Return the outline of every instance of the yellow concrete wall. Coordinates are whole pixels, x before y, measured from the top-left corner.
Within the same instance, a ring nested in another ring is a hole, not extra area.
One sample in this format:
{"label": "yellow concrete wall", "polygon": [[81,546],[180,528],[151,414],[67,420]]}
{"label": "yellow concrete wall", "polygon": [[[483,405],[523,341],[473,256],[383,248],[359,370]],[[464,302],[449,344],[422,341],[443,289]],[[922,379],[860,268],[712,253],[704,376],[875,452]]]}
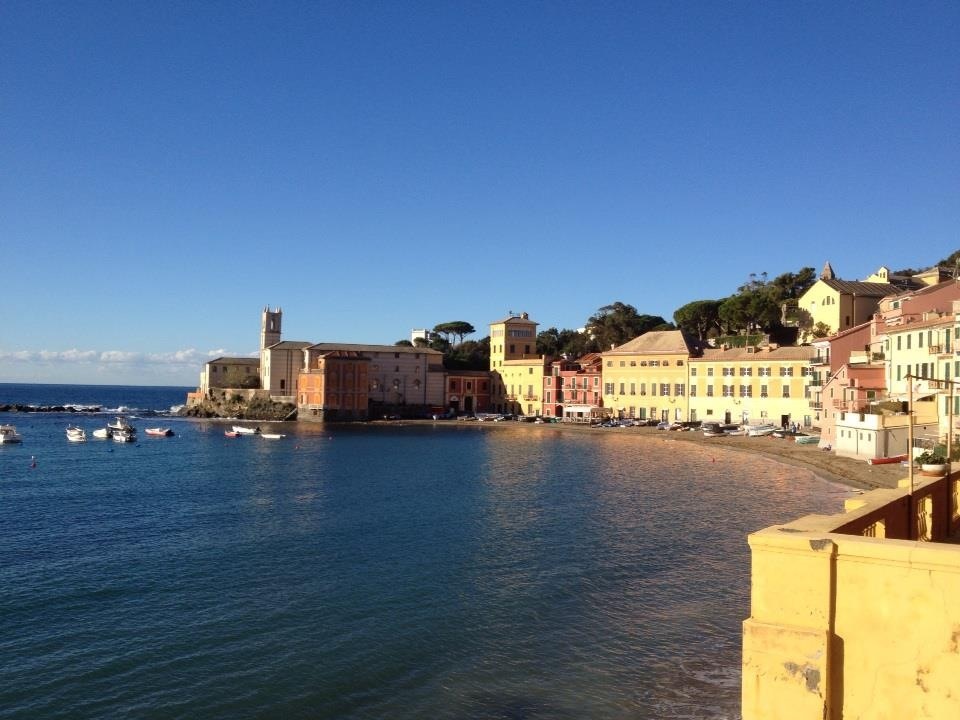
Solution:
{"label": "yellow concrete wall", "polygon": [[[748,537],[752,555],[751,615],[743,624],[742,720],[909,720],[960,718],[960,545],[896,540],[833,532],[862,518],[865,532],[869,522],[885,512],[888,526],[910,521],[906,489],[874,491],[850,504],[850,514],[833,516],[808,516],[786,526],[767,528]],[[914,503],[943,518],[939,528],[956,527],[957,478],[952,478],[916,488]]]}

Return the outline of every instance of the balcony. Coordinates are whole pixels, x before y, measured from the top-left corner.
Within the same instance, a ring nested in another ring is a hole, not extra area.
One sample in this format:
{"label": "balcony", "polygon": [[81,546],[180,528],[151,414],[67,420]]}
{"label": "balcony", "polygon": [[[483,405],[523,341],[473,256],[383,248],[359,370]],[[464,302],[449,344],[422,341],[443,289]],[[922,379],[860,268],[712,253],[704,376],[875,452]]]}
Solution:
{"label": "balcony", "polygon": [[928,354],[943,354],[943,349],[941,345],[929,345],[928,348]]}
{"label": "balcony", "polygon": [[539,400],[537,395],[532,395],[528,394],[523,396],[522,399],[526,401],[535,401]]}
{"label": "balcony", "polygon": [[822,401],[818,399],[812,400],[808,403],[810,408],[816,410],[822,410],[823,408]]}
{"label": "balcony", "polygon": [[809,364],[812,365],[824,365],[829,364],[830,360],[829,355],[818,355],[810,359]]}

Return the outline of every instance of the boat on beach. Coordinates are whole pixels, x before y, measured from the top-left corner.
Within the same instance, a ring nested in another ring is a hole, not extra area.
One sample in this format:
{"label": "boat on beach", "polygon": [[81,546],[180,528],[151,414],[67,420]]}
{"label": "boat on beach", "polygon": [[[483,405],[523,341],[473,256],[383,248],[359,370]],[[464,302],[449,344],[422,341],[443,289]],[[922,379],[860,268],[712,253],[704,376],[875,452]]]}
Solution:
{"label": "boat on beach", "polygon": [[22,443],[22,438],[17,432],[15,426],[7,424],[5,425],[0,425],[0,444],[7,444]]}
{"label": "boat on beach", "polygon": [[886,464],[898,464],[907,460],[909,455],[903,454],[901,455],[876,458],[869,458],[867,462],[871,465]]}
{"label": "boat on beach", "polygon": [[778,426],[767,423],[765,424],[751,425],[746,428],[746,434],[751,437],[757,437],[769,435],[778,430]]}
{"label": "boat on beach", "polygon": [[86,434],[84,429],[77,426],[71,426],[66,427],[66,436],[68,441],[73,442],[82,442],[86,441]]}

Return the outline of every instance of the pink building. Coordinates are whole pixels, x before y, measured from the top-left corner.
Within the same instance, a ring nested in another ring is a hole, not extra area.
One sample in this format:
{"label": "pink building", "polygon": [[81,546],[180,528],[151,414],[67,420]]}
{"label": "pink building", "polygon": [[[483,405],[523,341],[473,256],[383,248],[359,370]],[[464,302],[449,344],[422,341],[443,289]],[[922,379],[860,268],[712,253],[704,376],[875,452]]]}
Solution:
{"label": "pink building", "polygon": [[599,353],[590,353],[577,360],[561,359],[552,363],[550,371],[544,378],[542,413],[544,417],[553,417],[572,422],[586,422],[599,417],[602,409],[602,392],[601,377],[602,359]]}

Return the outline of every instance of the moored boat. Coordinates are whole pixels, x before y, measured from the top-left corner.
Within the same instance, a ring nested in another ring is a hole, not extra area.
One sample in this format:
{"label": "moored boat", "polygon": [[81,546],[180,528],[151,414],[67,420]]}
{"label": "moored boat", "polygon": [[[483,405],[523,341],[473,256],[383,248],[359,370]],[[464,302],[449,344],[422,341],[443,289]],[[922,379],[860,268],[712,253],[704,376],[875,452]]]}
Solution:
{"label": "moored boat", "polygon": [[888,457],[872,458],[868,459],[868,463],[872,465],[885,464],[898,464],[906,461],[908,457],[907,454]]}
{"label": "moored boat", "polygon": [[86,439],[86,434],[84,429],[77,426],[71,426],[66,427],[66,436],[69,442],[84,442]]}
{"label": "moored boat", "polygon": [[225,437],[232,438],[238,438],[242,436],[242,433],[238,432],[235,430],[225,430],[224,433]]}
{"label": "moored boat", "polygon": [[0,444],[7,444],[22,443],[22,438],[17,432],[15,426],[7,424],[5,425],[0,425]]}
{"label": "moored boat", "polygon": [[273,433],[262,433],[261,431],[260,436],[267,439],[281,439],[285,437],[285,434]]}
{"label": "moored boat", "polygon": [[243,434],[258,434],[261,432],[259,427],[254,428],[250,428],[242,426],[232,426],[232,431],[236,433]]}
{"label": "moored boat", "polygon": [[149,428],[145,429],[145,434],[152,436],[161,436],[165,437],[174,435],[174,431],[169,428],[164,428],[158,427],[156,428]]}
{"label": "moored boat", "polygon": [[112,436],[109,428],[100,428],[93,431],[93,437],[99,439],[108,439]]}

